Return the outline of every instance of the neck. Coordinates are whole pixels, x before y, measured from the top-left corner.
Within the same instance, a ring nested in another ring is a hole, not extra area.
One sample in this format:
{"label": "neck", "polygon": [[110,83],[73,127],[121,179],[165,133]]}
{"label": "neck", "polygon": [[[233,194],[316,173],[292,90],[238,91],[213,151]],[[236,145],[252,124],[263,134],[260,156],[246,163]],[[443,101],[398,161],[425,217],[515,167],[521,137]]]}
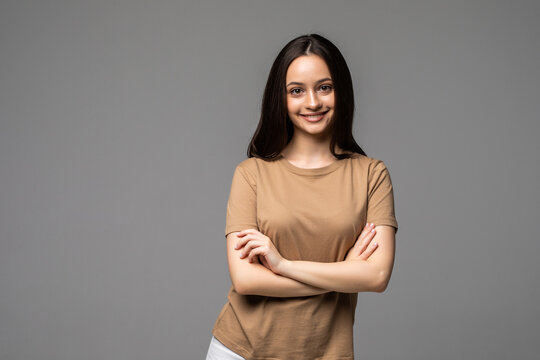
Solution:
{"label": "neck", "polygon": [[[282,154],[286,159],[304,161],[308,163],[329,160],[331,161],[335,159],[329,148],[330,144],[331,138],[327,137],[323,139],[316,138],[312,136],[306,136],[297,132],[296,132],[287,146],[283,149]],[[336,145],[334,151],[337,153],[343,153],[344,151]]]}

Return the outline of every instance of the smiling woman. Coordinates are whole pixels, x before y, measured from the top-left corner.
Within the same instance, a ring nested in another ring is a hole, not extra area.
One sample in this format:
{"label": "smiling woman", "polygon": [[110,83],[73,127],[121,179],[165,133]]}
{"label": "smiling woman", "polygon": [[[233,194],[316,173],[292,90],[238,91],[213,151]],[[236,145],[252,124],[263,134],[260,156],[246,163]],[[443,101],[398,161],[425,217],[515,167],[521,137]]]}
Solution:
{"label": "smiling woman", "polygon": [[214,325],[207,359],[354,359],[353,328],[358,292],[384,292],[388,285],[394,262],[394,244],[398,226],[394,213],[393,188],[389,172],[383,161],[367,156],[353,138],[352,131],[354,100],[351,77],[343,56],[330,41],[316,33],[292,39],[279,53],[272,66],[265,89],[260,120],[248,148],[248,157],[237,165],[233,175],[227,207],[225,232],[229,273],[232,282],[227,299]]}
{"label": "smiling woman", "polygon": [[328,67],[325,62],[321,57],[312,54],[296,58],[290,65],[287,71],[286,79],[287,87],[287,105],[288,115],[295,127],[295,131],[306,132],[313,135],[318,134],[322,137],[328,129],[333,116],[334,100],[333,84]]}

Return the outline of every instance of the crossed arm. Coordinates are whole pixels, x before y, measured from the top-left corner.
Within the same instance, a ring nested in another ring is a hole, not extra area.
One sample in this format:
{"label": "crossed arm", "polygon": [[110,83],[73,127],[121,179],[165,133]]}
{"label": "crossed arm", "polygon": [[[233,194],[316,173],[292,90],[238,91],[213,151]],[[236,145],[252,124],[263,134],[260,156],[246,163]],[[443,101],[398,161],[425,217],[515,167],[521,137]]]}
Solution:
{"label": "crossed arm", "polygon": [[[332,291],[351,293],[367,291],[376,292],[383,292],[386,288],[390,278],[394,262],[395,244],[395,229],[389,225],[375,226],[375,233],[369,237],[360,235],[356,243],[350,250],[345,260],[338,262],[329,262],[297,261],[285,260],[279,268],[274,271],[256,261],[251,263],[247,258],[240,258],[243,248],[235,249],[236,244],[240,239],[235,231],[227,236],[227,253],[231,280],[236,291],[242,294],[282,297],[310,296]],[[370,250],[369,244],[378,243],[377,247],[366,257]],[[363,251],[364,255],[358,253]]]}

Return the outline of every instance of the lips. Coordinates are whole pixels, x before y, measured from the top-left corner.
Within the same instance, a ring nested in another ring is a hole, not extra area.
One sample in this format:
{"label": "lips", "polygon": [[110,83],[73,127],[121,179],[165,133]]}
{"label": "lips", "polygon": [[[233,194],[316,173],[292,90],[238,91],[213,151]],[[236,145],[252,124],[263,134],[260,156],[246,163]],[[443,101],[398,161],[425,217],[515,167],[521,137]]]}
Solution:
{"label": "lips", "polygon": [[311,122],[315,122],[321,120],[324,116],[329,110],[326,111],[308,114],[301,114],[300,116],[307,121]]}

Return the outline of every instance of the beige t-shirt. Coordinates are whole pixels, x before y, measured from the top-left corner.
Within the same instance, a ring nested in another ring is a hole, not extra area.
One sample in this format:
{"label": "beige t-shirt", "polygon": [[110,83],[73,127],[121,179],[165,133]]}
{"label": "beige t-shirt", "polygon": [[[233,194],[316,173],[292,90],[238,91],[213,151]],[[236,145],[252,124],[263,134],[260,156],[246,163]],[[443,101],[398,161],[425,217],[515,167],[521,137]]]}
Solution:
{"label": "beige t-shirt", "polygon": [[[289,260],[300,260],[320,262],[334,262],[343,261],[367,222],[372,222],[376,225],[389,225],[398,228],[394,212],[393,188],[388,170],[382,161],[355,153],[353,158],[338,160],[324,167],[311,169],[299,168],[283,157],[273,162],[253,157],[245,159],[237,165],[233,177],[227,207],[225,236],[231,232],[251,228],[257,229],[271,239],[282,256]],[[247,359],[311,360],[316,359],[354,359],[353,340],[353,326],[358,293],[329,292],[312,296],[290,297],[274,297],[237,294],[232,285],[227,296],[228,300],[222,309],[213,327],[212,334],[228,348]]]}

